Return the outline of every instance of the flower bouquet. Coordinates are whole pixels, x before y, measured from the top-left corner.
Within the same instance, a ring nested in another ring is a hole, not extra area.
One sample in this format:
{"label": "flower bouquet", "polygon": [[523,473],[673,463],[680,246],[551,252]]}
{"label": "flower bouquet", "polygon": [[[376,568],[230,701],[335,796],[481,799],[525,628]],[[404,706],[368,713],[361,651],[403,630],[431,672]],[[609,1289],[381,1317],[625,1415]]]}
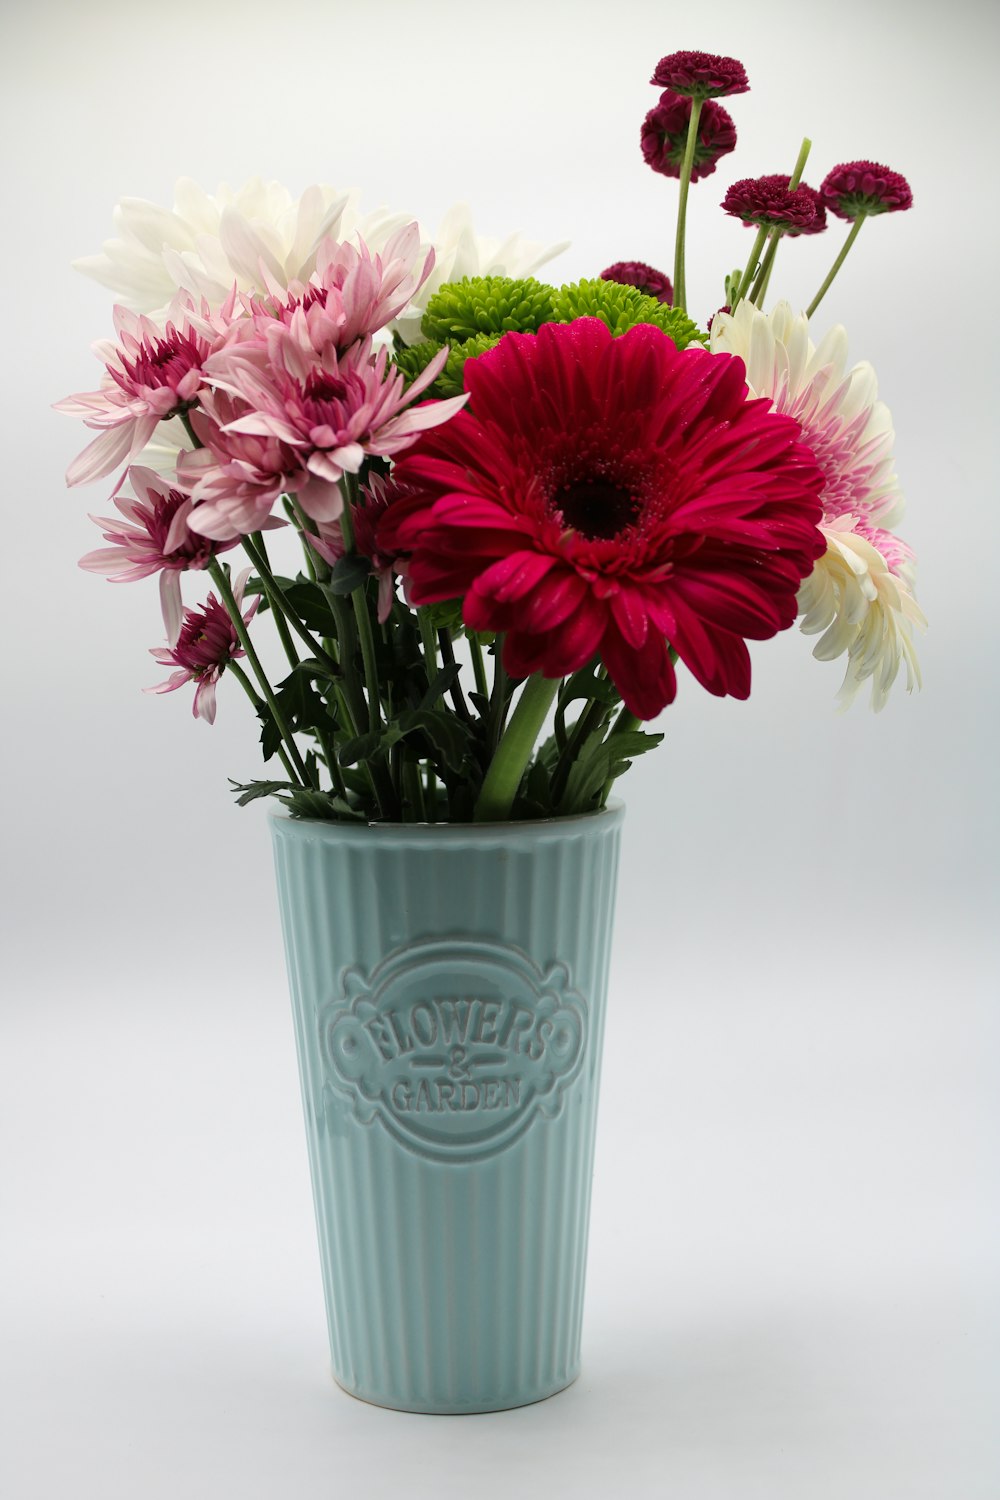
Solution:
{"label": "flower bouquet", "polygon": [[[387,1405],[437,1411],[489,1410],[551,1395],[576,1375],[607,958],[621,808],[607,799],[618,776],[663,738],[643,727],[675,700],[680,672],[716,695],[749,696],[749,640],[766,640],[800,619],[820,659],[845,658],[844,703],[866,682],[879,709],[903,667],[909,689],[918,682],[911,550],[890,530],[900,512],[890,422],[869,365],[849,366],[842,327],[813,342],[810,321],[866,220],[912,203],[902,176],[866,160],[833,166],[817,191],[804,182],[808,140],[790,171],[734,182],[721,207],[753,231],[747,262],[720,281],[719,306],[698,322],[686,295],[685,237],[689,192],[736,145],[735,123],[718,99],[749,88],[735,59],[685,51],[661,59],[651,78],[661,93],[640,131],[645,161],[680,184],[672,277],[636,260],[566,285],[536,275],[560,248],[477,237],[464,210],[453,210],[432,238],[406,215],[361,214],[356,199],[316,185],[295,201],[274,183],[209,195],[181,181],[172,212],[130,199],[117,209],[118,237],[80,266],[119,294],[100,387],[58,403],[97,434],[68,470],[71,486],[117,475],[103,542],[81,565],[118,582],[158,575],[165,642],[151,652],[170,674],[152,693],[193,686],[193,715],[213,723],[223,678],[250,697],[269,775],[233,783],[240,804],[274,796],[286,814],[272,819],[336,1376],[350,1391]],[[828,275],[805,313],[767,299],[782,242],[825,231],[829,214],[851,223]],[[203,572],[213,586],[200,604],[184,604],[181,575]]]}

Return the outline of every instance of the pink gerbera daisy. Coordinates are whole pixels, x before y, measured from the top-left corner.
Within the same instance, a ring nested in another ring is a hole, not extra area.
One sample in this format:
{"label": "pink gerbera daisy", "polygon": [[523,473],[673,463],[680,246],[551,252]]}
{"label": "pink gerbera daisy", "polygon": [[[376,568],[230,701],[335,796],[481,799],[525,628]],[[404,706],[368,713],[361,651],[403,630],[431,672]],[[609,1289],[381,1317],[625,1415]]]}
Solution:
{"label": "pink gerbera daisy", "polygon": [[[182,626],[176,644],[170,648],[152,648],[150,653],[158,662],[178,668],[166,682],[147,688],[146,692],[160,694],[173,691],[192,681],[196,683],[192,714],[214,724],[216,713],[216,684],[230,662],[245,655],[228,610],[211,592],[202,609],[185,609]],[[251,570],[246,568],[233,582],[233,592],[237,607],[241,607],[244,592]],[[261,602],[257,596],[242,617],[245,624],[249,624]]]}
{"label": "pink gerbera daisy", "polygon": [[544,325],[537,335],[509,334],[465,370],[471,406],[440,431],[424,435],[394,468],[397,479],[416,493],[392,506],[379,529],[379,543],[388,554],[408,553],[409,596],[416,605],[461,598],[465,623],[474,630],[505,633],[504,664],[513,677],[563,677],[599,654],[628,708],[640,719],[653,718],[676,694],[671,645],[709,692],[747,697],[751,669],[744,638],[766,639],[795,620],[797,587],[824,547],[819,531],[821,475],[811,457],[798,443],[798,424],[747,398],[743,364],[690,348],[681,353],[661,330],[644,324],[615,339],[600,320],[586,318],[564,325]]}
{"label": "pink gerbera daisy", "polygon": [[193,502],[187,491],[150,469],[134,464],[126,475],[136,497],[112,496],[123,519],[92,516],[92,520],[104,529],[104,540],[112,545],[89,552],[80,561],[80,567],[118,582],[133,581],[159,573],[161,605],[169,645],[176,644],[182,625],[181,571],[204,569],[218,552],[226,550],[236,542],[218,543],[192,531],[188,524]]}

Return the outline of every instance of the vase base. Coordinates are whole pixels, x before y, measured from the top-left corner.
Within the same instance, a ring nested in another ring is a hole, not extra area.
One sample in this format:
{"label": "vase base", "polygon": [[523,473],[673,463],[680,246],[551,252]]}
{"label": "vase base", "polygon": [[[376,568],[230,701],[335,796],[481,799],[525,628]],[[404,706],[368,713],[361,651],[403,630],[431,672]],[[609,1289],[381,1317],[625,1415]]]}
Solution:
{"label": "vase base", "polygon": [[472,1399],[466,1402],[436,1402],[418,1399],[410,1400],[353,1389],[330,1370],[333,1381],[344,1393],[364,1403],[385,1409],[418,1414],[441,1416],[479,1415],[510,1410],[547,1400],[565,1390],[580,1376],[578,1367],[569,1377],[550,1387],[527,1393]]}

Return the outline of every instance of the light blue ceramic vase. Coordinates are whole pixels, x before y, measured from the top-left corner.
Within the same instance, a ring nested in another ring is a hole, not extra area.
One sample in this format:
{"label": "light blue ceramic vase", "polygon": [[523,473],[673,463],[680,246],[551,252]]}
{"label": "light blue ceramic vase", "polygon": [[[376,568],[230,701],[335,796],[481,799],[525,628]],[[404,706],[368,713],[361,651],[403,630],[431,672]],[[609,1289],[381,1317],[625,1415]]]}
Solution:
{"label": "light blue ceramic vase", "polygon": [[590,816],[524,824],[356,826],[272,818],[279,895],[294,1013],[334,1374],[348,1392],[382,1406],[432,1413],[483,1412],[531,1403],[565,1388],[578,1374],[592,1167],[608,965],[622,810],[616,807]]}

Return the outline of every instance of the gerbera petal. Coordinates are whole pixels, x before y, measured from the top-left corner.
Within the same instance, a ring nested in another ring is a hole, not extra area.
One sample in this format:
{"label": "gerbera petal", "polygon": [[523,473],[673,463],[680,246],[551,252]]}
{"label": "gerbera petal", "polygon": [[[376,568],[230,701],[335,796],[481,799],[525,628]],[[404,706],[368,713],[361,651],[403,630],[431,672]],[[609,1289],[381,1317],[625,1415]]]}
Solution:
{"label": "gerbera petal", "polygon": [[601,657],[627,709],[642,721],[654,719],[676,696],[676,677],[666,641],[656,631],[649,631],[642,646],[638,649],[620,633],[617,622],[608,625],[601,642]]}

